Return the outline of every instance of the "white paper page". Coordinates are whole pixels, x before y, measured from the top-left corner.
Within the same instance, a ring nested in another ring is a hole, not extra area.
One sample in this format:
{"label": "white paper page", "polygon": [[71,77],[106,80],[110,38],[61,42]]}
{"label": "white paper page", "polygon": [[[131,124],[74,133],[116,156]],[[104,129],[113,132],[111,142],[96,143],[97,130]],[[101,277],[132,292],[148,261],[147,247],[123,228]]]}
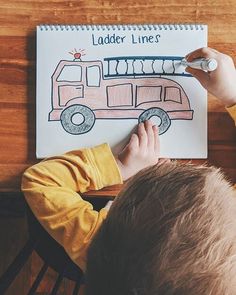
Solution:
{"label": "white paper page", "polygon": [[127,142],[131,132],[135,130],[138,121],[151,117],[160,127],[161,156],[175,158],[207,158],[207,93],[195,78],[188,76],[180,62],[179,58],[196,49],[207,45],[207,26],[173,25],[145,26],[60,26],[43,26],[37,27],[37,109],[36,152],[38,159],[59,154],[72,150],[108,142],[115,153],[119,152]]}

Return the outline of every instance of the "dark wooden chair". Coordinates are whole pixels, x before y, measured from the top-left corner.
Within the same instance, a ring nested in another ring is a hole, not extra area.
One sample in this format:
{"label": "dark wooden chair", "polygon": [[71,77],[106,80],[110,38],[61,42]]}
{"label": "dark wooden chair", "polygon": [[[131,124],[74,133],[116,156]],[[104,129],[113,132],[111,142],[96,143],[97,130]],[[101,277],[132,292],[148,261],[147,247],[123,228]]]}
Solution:
{"label": "dark wooden chair", "polygon": [[[34,251],[40,256],[44,263],[30,289],[27,295],[34,295],[48,268],[52,268],[57,274],[57,278],[53,287],[52,288],[50,295],[56,295],[59,289],[61,282],[65,278],[75,282],[75,284],[72,295],[77,295],[81,284],[84,280],[84,276],[82,271],[69,257],[62,246],[60,245],[48,234],[37,220],[27,205],[25,205],[26,209],[27,219],[28,224],[29,238],[25,245],[4,273],[0,278],[0,294],[3,295],[6,291]],[[104,207],[108,199],[102,198],[87,198],[93,205],[95,210],[100,210],[100,208]]]}

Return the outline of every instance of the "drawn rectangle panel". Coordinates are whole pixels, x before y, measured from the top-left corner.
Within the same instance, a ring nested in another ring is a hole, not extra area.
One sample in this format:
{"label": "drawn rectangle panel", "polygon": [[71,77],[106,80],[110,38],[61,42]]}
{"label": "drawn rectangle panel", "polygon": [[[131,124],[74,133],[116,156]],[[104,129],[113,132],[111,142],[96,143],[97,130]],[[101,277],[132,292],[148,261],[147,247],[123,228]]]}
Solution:
{"label": "drawn rectangle panel", "polygon": [[107,86],[107,92],[108,106],[111,107],[130,106],[134,105],[133,104],[132,85],[133,84],[123,84],[119,85]]}
{"label": "drawn rectangle panel", "polygon": [[61,85],[58,87],[59,93],[59,102],[60,106],[65,106],[67,102],[71,99],[75,98],[76,97],[80,98],[83,97],[83,86],[69,85]]}
{"label": "drawn rectangle panel", "polygon": [[143,103],[149,102],[160,101],[161,101],[161,98],[162,86],[138,86],[137,89],[137,99],[136,104],[137,106]]}

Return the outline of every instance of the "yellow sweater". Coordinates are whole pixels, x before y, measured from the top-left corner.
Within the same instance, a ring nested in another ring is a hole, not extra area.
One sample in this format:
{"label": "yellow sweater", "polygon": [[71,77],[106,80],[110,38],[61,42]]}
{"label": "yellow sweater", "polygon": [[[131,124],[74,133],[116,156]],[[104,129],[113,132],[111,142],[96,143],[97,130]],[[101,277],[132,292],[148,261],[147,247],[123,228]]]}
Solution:
{"label": "yellow sweater", "polygon": [[[53,238],[61,244],[74,262],[84,271],[86,267],[86,252],[89,244],[92,238],[103,221],[106,217],[107,213],[107,209],[102,209],[98,212],[94,211],[92,205],[81,198],[79,194],[91,190],[97,190],[110,185],[122,183],[122,179],[115,160],[107,143],[93,148],[74,151],[65,154],[61,156],[51,158],[37,164],[26,170],[23,176],[22,183],[22,190],[28,203],[36,217],[45,229],[50,233]],[[227,109],[236,123],[236,105]]]}
{"label": "yellow sweater", "polygon": [[93,148],[73,151],[60,156],[47,159],[27,169],[23,176],[22,183],[22,188],[27,202],[35,215],[44,228],[50,233],[53,238],[61,244],[74,262],[78,264],[81,269],[85,271],[86,261],[86,253],[89,243],[107,214],[107,209],[101,209],[100,212],[94,211],[92,205],[81,198],[79,194],[91,190],[97,190],[110,185],[122,183],[122,179],[115,160],[109,147],[106,143]]}

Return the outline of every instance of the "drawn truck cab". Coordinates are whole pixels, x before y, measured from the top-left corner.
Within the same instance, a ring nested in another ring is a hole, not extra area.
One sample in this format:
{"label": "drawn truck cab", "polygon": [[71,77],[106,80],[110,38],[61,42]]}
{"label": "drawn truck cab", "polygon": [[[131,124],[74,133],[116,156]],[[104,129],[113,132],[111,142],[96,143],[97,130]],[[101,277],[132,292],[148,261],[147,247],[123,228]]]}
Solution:
{"label": "drawn truck cab", "polygon": [[96,119],[137,119],[141,122],[155,116],[159,118],[159,134],[165,133],[171,124],[171,120],[177,119],[191,120],[193,116],[193,110],[191,110],[188,98],[182,87],[176,82],[169,79],[157,77],[138,77],[134,76],[128,77],[108,77],[104,78],[103,71],[103,65],[101,61],[69,61],[61,60],[52,76],[52,110],[49,115],[49,121],[60,120],[63,127],[68,133],[77,135],[88,132],[93,126]]}

